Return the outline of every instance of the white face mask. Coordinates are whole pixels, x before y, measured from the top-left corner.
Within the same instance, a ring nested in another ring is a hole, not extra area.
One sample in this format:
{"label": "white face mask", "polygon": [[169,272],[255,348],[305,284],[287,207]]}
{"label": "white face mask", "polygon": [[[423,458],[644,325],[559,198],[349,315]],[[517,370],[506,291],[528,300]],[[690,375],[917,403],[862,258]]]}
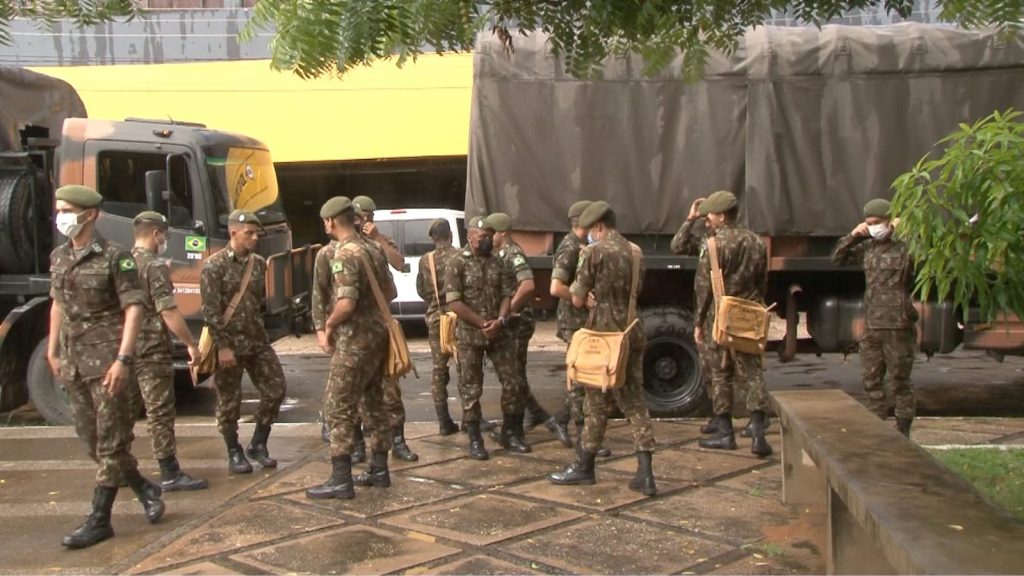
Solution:
{"label": "white face mask", "polygon": [[166,240],[165,241],[159,244],[157,250],[157,255],[163,255],[166,251],[168,247],[168,244]]}
{"label": "white face mask", "polygon": [[869,225],[868,228],[870,235],[875,239],[881,240],[887,238],[891,231],[887,223],[881,223],[879,224]]}
{"label": "white face mask", "polygon": [[591,232],[587,232],[587,241],[588,245],[594,244],[596,241]]}
{"label": "white face mask", "polygon": [[56,214],[55,221],[56,227],[61,234],[70,239],[75,238],[81,231],[84,225],[80,220],[84,213],[72,213],[64,212]]}

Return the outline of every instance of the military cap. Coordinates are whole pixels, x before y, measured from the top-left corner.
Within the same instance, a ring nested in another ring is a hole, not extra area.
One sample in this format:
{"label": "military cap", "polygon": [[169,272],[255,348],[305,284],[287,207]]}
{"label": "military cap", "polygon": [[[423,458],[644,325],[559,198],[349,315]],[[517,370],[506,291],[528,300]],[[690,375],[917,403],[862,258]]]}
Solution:
{"label": "military cap", "polygon": [[103,202],[103,197],[96,191],[88,187],[80,185],[66,185],[57,189],[55,193],[56,200],[61,200],[82,208],[93,208],[98,206]]}
{"label": "military cap", "polygon": [[568,218],[571,220],[577,218],[579,218],[582,214],[593,202],[588,200],[582,200],[576,202],[570,206],[568,213]]}
{"label": "military cap", "polygon": [[230,213],[228,219],[229,223],[250,223],[258,225],[262,228],[262,224],[256,215],[251,212],[237,209]]}
{"label": "military cap", "polygon": [[353,208],[353,204],[351,200],[344,196],[336,196],[331,198],[322,205],[319,215],[320,215],[321,219],[330,219],[335,217],[345,211]]}
{"label": "military cap", "polygon": [[436,218],[430,223],[428,230],[428,235],[433,235],[441,226],[446,231],[450,233],[450,224],[446,219],[442,218]]}
{"label": "military cap", "polygon": [[492,226],[495,231],[502,232],[509,230],[511,226],[511,219],[509,215],[505,213],[499,212],[489,215],[486,219],[488,223]]}
{"label": "military cap", "polygon": [[360,215],[376,211],[376,206],[374,201],[369,196],[361,195],[352,199],[352,204],[354,205],[356,213]]}
{"label": "military cap", "polygon": [[136,216],[133,220],[133,227],[144,223],[147,224],[154,224],[164,230],[168,229],[168,223],[165,216],[155,211],[143,211]]}
{"label": "military cap", "polygon": [[599,221],[603,219],[608,213],[612,211],[610,205],[604,200],[594,202],[581,213],[579,220],[579,225],[583,228],[589,228]]}
{"label": "military cap", "polygon": [[728,211],[737,205],[737,197],[730,191],[720,190],[713,193],[706,199],[700,203],[699,209],[700,215],[705,216],[709,214],[720,214]]}
{"label": "military cap", "polygon": [[468,224],[470,229],[476,228],[494,231],[493,225],[484,217],[480,216],[472,217]]}
{"label": "military cap", "polygon": [[889,216],[891,205],[890,201],[880,198],[875,198],[865,204],[863,211],[865,217],[889,218]]}

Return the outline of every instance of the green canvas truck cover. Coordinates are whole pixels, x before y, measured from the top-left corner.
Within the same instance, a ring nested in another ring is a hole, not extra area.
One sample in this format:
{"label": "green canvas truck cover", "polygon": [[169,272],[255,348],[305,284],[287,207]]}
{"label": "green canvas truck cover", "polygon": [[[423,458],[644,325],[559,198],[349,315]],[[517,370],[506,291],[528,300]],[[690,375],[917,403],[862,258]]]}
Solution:
{"label": "green canvas truck cover", "polygon": [[70,84],[58,79],[22,68],[0,65],[0,152],[21,150],[19,131],[28,125],[48,127],[51,138],[60,138],[63,120],[70,117],[86,117],[86,110],[82,101]]}

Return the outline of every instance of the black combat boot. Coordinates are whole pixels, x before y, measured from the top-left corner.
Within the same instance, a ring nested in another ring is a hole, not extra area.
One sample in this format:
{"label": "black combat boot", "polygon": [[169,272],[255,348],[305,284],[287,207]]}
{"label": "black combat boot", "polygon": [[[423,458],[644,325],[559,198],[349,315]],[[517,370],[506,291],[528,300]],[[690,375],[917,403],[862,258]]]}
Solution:
{"label": "black combat boot", "polygon": [[721,417],[715,415],[704,425],[702,426],[700,430],[702,434],[716,434],[720,432],[720,427]]}
{"label": "black combat boot", "polygon": [[733,450],[737,449],[733,427],[731,414],[727,413],[720,415],[718,433],[708,438],[703,438],[699,439],[698,444],[701,448],[712,449]]}
{"label": "black combat boot", "polygon": [[351,472],[352,460],[350,455],[332,457],[332,475],[324,484],[306,489],[306,497],[312,499],[351,499],[355,497]]}
{"label": "black combat boot", "polygon": [[154,524],[158,522],[164,514],[165,506],[163,502],[160,498],[162,493],[160,486],[143,477],[139,471],[136,469],[125,474],[125,480],[140,502],[143,506],[146,518],[149,523]]}
{"label": "black combat boot", "polygon": [[353,484],[360,486],[371,486],[383,488],[391,487],[388,465],[388,451],[372,451],[372,459],[366,472],[353,478]]}
{"label": "black combat boot", "polygon": [[567,448],[573,447],[573,443],[569,435],[567,428],[563,425],[554,417],[550,417],[543,423],[548,430],[561,444]]}
{"label": "black combat boot", "polygon": [[84,523],[62,539],[62,545],[71,549],[80,549],[89,547],[114,536],[114,532],[111,525],[111,511],[118,489],[117,487],[111,487],[97,486],[94,490],[94,495],[92,503],[92,511]]}
{"label": "black combat boot", "polygon": [[531,430],[541,423],[545,423],[550,419],[550,415],[539,405],[531,392],[529,399],[533,405],[533,406],[528,405],[524,414],[524,430]]}
{"label": "black combat boot", "polygon": [[469,438],[469,457],[476,460],[489,460],[489,455],[485,447],[481,432],[481,426],[479,422],[469,422],[465,424],[467,434]]}
{"label": "black combat boot", "polygon": [[[752,426],[753,419],[751,418],[745,426],[740,432],[740,437],[745,438],[753,438],[753,424]],[[770,427],[771,423],[771,418],[766,415],[764,428],[766,430]]]}
{"label": "black combat boot", "polygon": [[227,447],[229,460],[229,471],[238,474],[243,474],[252,473],[253,469],[251,465],[245,456],[244,450],[238,441],[237,432],[233,432],[224,434],[225,443]]}
{"label": "black combat boot", "polygon": [[767,417],[764,411],[752,411],[751,416],[752,438],[751,453],[763,458],[772,454],[773,450],[766,440],[765,433],[766,423]]}
{"label": "black combat boot", "polygon": [[906,418],[896,417],[896,429],[907,438],[909,439],[910,435],[913,418]]}
{"label": "black combat boot", "polygon": [[512,453],[516,453],[520,454],[533,452],[522,436],[521,428],[523,425],[523,414],[504,414],[499,440],[500,445]]}
{"label": "black combat boot", "polygon": [[571,464],[563,471],[549,474],[549,479],[552,483],[560,485],[592,485],[596,483],[595,468],[595,463],[596,453],[579,449],[577,452],[577,460]]}
{"label": "black combat boot", "polygon": [[454,434],[458,432],[459,428],[450,417],[448,405],[447,401],[435,403],[435,409],[437,414],[439,426],[439,434],[442,436],[446,436]]}
{"label": "black combat boot", "polygon": [[630,490],[642,493],[647,496],[654,496],[657,492],[654,475],[652,469],[652,451],[640,451],[636,453],[638,465],[634,478],[630,480],[628,486]]}
{"label": "black combat boot", "polygon": [[400,425],[392,429],[393,437],[393,446],[392,453],[394,457],[400,460],[410,462],[418,461],[419,457],[409,447],[404,436],[404,425]]}
{"label": "black combat boot", "polygon": [[206,489],[208,486],[208,481],[204,479],[193,478],[181,470],[175,455],[172,455],[158,460],[160,471],[160,485],[163,491],[184,491]]}
{"label": "black combat boot", "polygon": [[255,460],[264,468],[276,468],[278,464],[276,460],[271,458],[268,451],[267,444],[271,428],[270,425],[257,424],[254,431],[250,444],[246,452],[247,456]]}
{"label": "black combat boot", "polygon": [[354,439],[353,450],[351,456],[352,464],[358,464],[366,461],[366,445],[361,422],[358,422],[354,429]]}

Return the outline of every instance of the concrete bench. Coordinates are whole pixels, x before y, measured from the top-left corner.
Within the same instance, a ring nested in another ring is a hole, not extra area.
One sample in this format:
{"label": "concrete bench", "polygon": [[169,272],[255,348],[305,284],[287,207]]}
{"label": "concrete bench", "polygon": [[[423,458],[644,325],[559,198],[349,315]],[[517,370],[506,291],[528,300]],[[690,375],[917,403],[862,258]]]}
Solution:
{"label": "concrete bench", "polygon": [[901,436],[889,422],[883,422],[852,398],[838,390],[817,391],[778,391],[771,394],[782,427],[783,499],[788,504],[826,506],[827,514],[826,568],[829,574],[1024,574],[1024,523],[986,501],[970,484],[929,455],[926,451]]}

